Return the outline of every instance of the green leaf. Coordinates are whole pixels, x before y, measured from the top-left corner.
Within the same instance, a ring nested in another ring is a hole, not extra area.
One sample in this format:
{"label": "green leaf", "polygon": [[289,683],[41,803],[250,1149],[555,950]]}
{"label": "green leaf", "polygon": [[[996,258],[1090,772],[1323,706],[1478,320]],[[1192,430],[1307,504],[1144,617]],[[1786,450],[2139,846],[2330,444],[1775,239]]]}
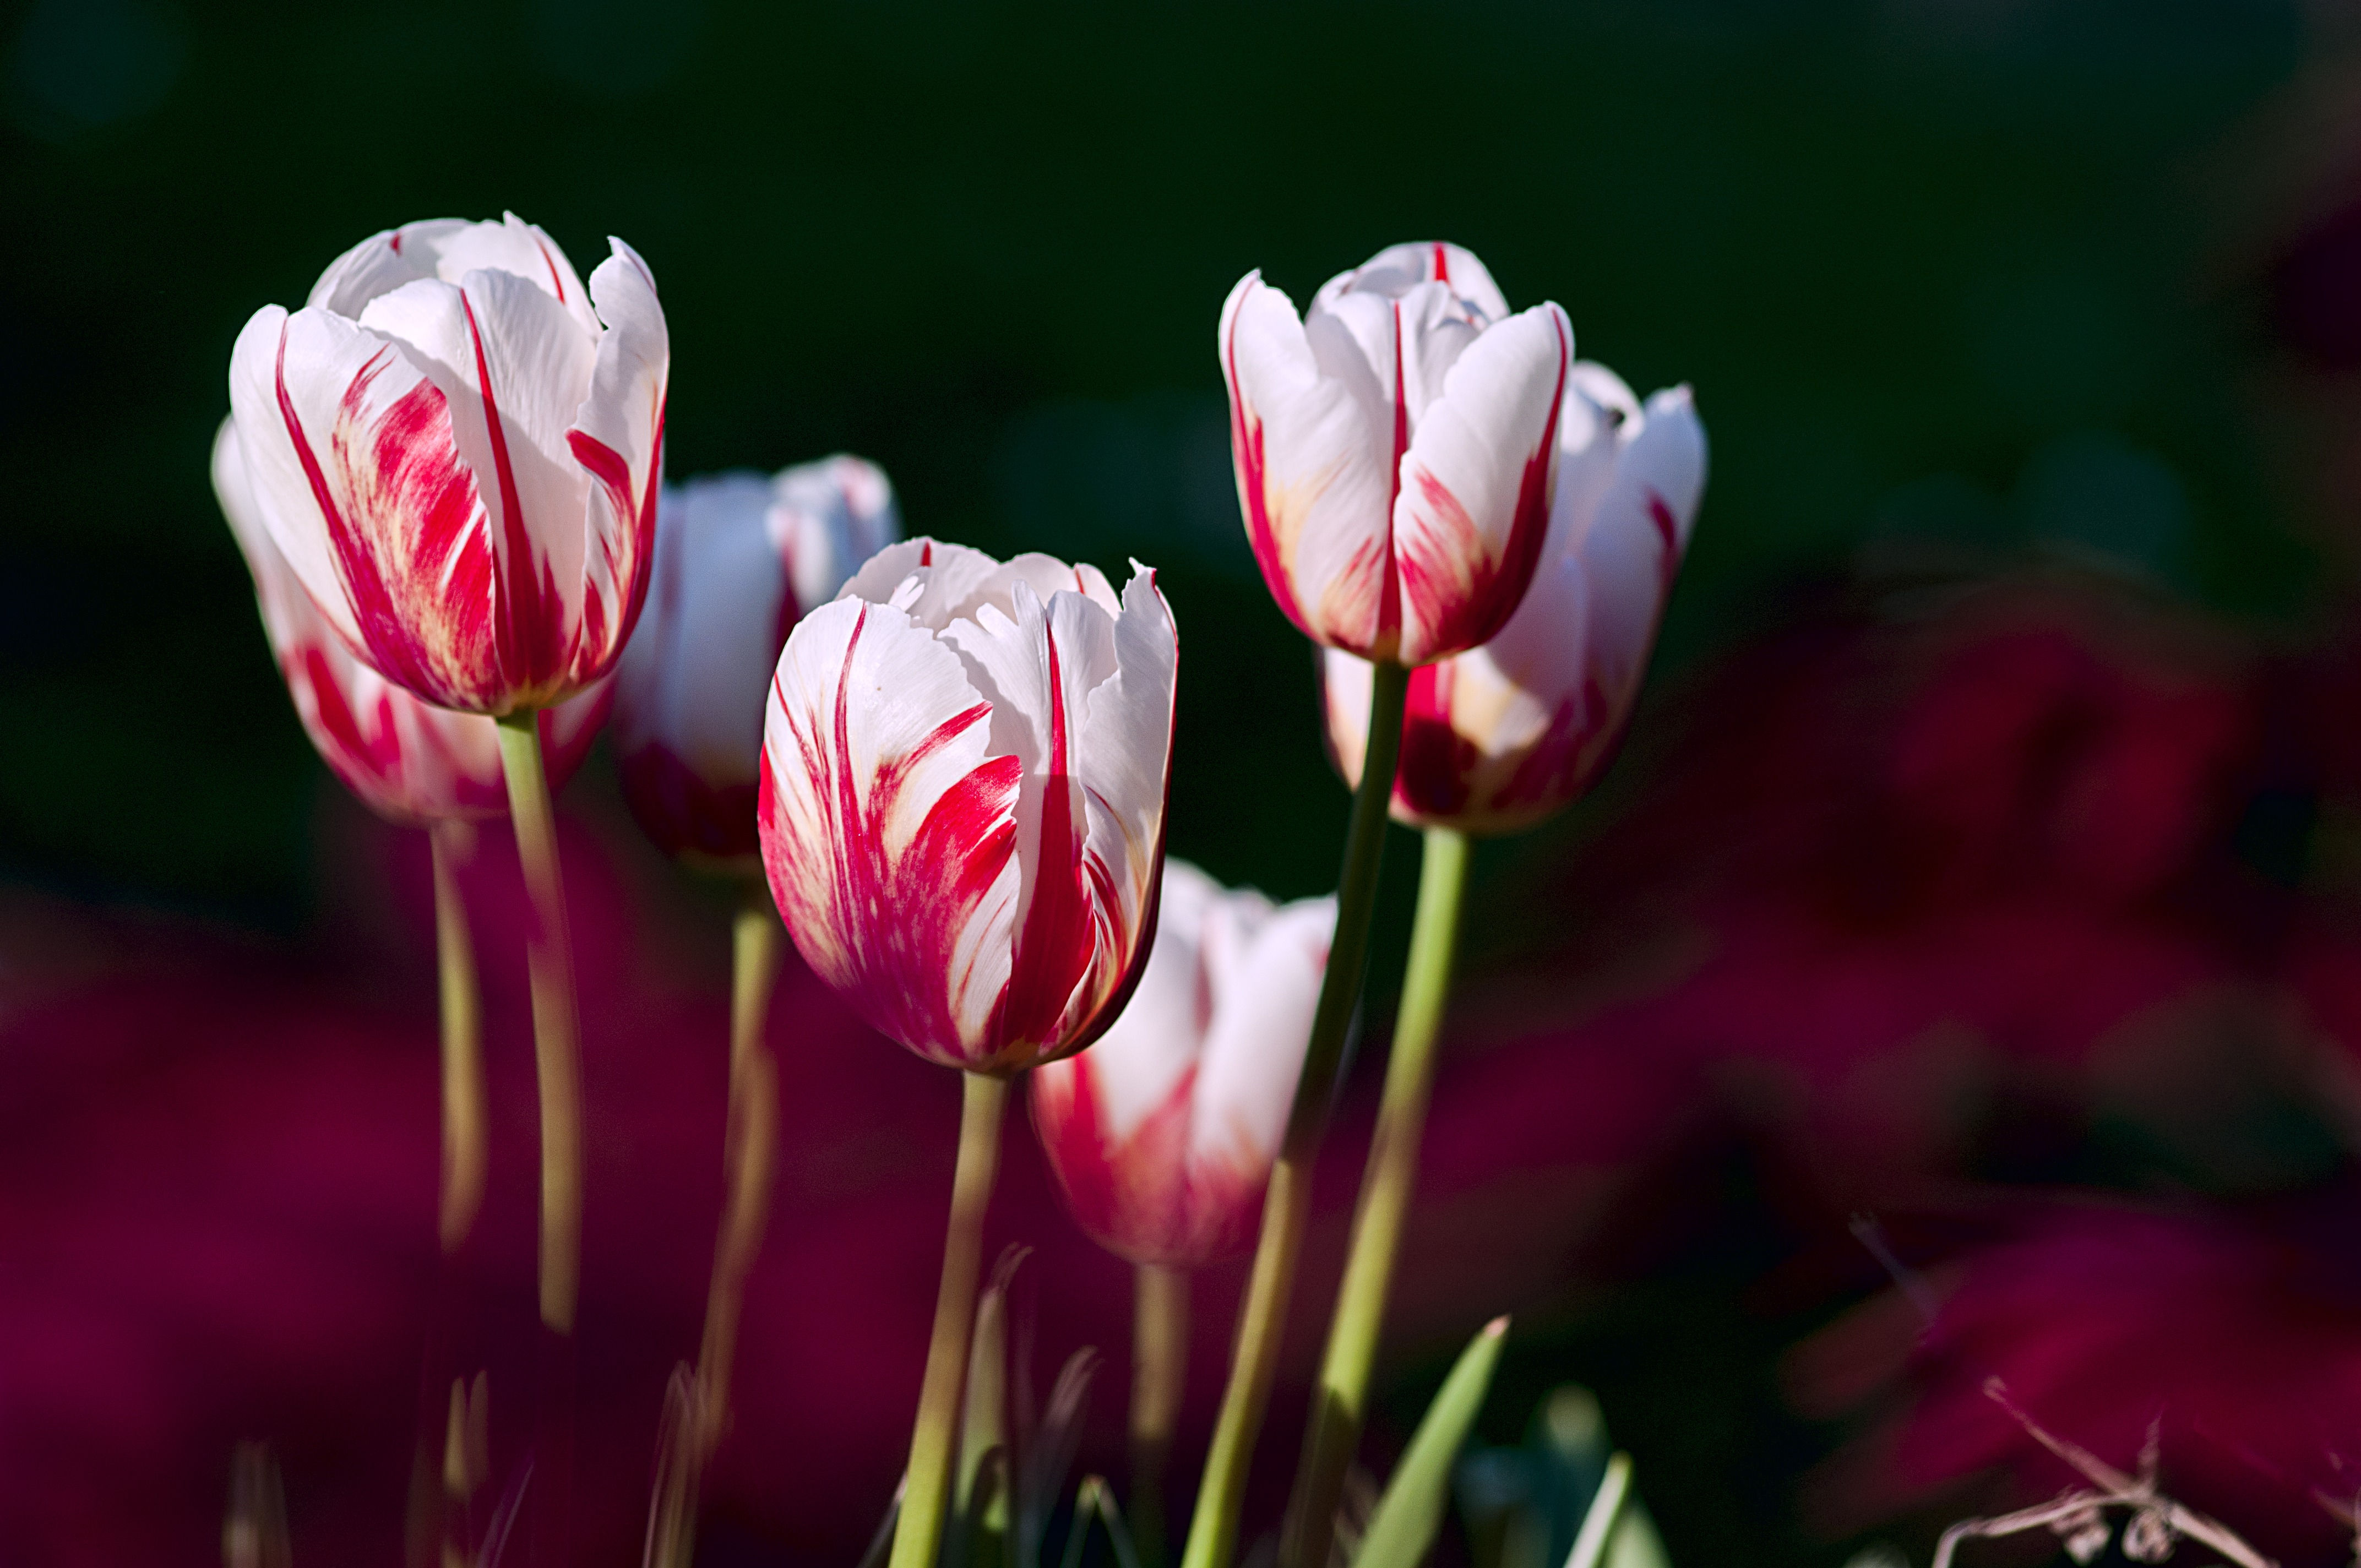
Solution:
{"label": "green leaf", "polygon": [[1669,1562],[1661,1540],[1642,1501],[1631,1492],[1632,1463],[1629,1454],[1618,1453],[1609,1461],[1565,1568],[1669,1568]]}
{"label": "green leaf", "polygon": [[1481,1405],[1499,1357],[1509,1319],[1501,1317],[1488,1324],[1463,1352],[1420,1424],[1408,1449],[1389,1480],[1355,1559],[1354,1568],[1414,1568],[1431,1547],[1440,1523],[1453,1464]]}
{"label": "green leaf", "polygon": [[1592,1500],[1566,1563],[1566,1568],[1598,1568],[1608,1558],[1608,1548],[1623,1516],[1626,1500],[1630,1497],[1632,1464],[1629,1454],[1618,1453],[1612,1456]]}
{"label": "green leaf", "polygon": [[1627,1503],[1620,1524],[1613,1534],[1607,1555],[1607,1568],[1670,1568],[1668,1557],[1662,1541],[1644,1505],[1635,1495]]}

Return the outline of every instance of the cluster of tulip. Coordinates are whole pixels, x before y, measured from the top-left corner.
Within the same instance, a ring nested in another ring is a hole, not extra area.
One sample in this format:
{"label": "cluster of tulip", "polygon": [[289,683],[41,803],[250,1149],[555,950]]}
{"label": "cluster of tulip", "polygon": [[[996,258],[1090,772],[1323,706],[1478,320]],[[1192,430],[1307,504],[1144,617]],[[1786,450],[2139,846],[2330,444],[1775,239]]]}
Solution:
{"label": "cluster of tulip", "polygon": [[[1035,1125],[1078,1223],[1138,1268],[1136,1524],[1155,1538],[1190,1268],[1254,1245],[1229,1381],[1185,1547],[1186,1568],[1226,1568],[1309,1206],[1309,1166],[1357,998],[1387,815],[1426,830],[1417,927],[1376,1139],[1282,1550],[1289,1568],[1324,1568],[1409,1194],[1457,926],[1468,836],[1525,828],[1576,798],[1601,768],[1630,710],[1704,484],[1705,440],[1685,388],[1640,400],[1607,369],[1580,361],[1556,304],[1513,313],[1477,258],[1447,244],[1398,246],[1326,284],[1305,313],[1251,273],[1223,307],[1218,334],[1245,526],[1273,597],[1323,652],[1328,742],[1356,795],[1337,896],[1277,907],[1163,854],[1179,639],[1154,571],[1137,564],[1121,591],[1094,567],[898,536],[887,479],[858,458],[663,484],[669,340],[651,271],[621,241],[585,284],[549,236],[511,215],[500,223],[423,222],[371,236],[330,265],[301,311],[260,310],[237,338],[214,476],[302,724],[335,772],[380,814],[433,830],[444,957],[445,1251],[469,1234],[486,1165],[470,948],[449,871],[472,820],[509,813],[525,869],[542,1139],[541,1316],[556,1347],[575,1321],[582,1161],[574,985],[550,800],[609,717],[628,803],[654,842],[688,863],[740,876],[726,1198],[705,1331],[651,1548],[686,1562],[697,1468],[719,1435],[742,1283],[759,1242],[776,1143],[776,1075],[761,1028],[784,928],[810,969],[885,1036],[965,1075],[966,1102],[936,1319],[892,1552],[893,1568],[933,1568],[941,1552],[976,1316],[981,1237],[1008,1084],[1027,1075]],[[1362,1542],[1368,1561],[1412,1560],[1434,1530],[1435,1495],[1500,1341],[1496,1323],[1470,1349]],[[564,1475],[544,1473],[542,1517],[562,1530]]]}

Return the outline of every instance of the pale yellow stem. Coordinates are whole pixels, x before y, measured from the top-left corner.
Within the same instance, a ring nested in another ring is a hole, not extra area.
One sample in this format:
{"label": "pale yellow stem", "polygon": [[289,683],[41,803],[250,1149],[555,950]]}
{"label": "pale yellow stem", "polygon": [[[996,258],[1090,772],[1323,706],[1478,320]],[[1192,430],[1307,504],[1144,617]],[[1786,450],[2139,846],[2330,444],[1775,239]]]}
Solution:
{"label": "pale yellow stem", "polygon": [[996,1171],[1000,1129],[1008,1086],[1003,1080],[968,1072],[951,1209],[933,1329],[889,1568],[937,1568],[961,1412],[963,1385],[976,1302],[983,1220]]}
{"label": "pale yellow stem", "polygon": [[474,831],[466,822],[435,822],[430,829],[435,907],[441,1025],[442,1107],[443,1112],[442,1175],[438,1230],[444,1255],[456,1255],[467,1239],[483,1201],[488,1163],[486,1094],[480,1043],[480,1001],[475,957],[467,912],[456,880],[456,865],[469,857]]}
{"label": "pale yellow stem", "polygon": [[764,1038],[764,1026],[782,956],[782,931],[766,883],[758,876],[748,883],[734,928],[731,1025],[725,1165],[726,1192],[697,1365],[701,1452],[708,1459],[725,1430],[730,1375],[746,1282],[763,1238],[777,1162],[779,1115],[776,1066]]}
{"label": "pale yellow stem", "polygon": [[528,708],[497,719],[511,814],[529,899],[527,949],[535,1036],[542,1161],[539,1286],[541,1320],[553,1332],[571,1338],[577,1306],[583,1166],[578,1022],[569,931],[552,806],[544,767],[535,713]]}

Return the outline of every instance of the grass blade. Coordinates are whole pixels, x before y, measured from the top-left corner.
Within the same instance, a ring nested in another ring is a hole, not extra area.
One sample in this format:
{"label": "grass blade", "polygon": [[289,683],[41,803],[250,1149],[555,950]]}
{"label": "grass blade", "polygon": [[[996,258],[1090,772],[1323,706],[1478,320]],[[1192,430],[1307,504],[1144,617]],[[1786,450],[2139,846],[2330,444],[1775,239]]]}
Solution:
{"label": "grass blade", "polygon": [[1463,1352],[1427,1411],[1383,1493],[1355,1561],[1354,1568],[1414,1568],[1428,1552],[1439,1527],[1454,1464],[1483,1401],[1500,1354],[1508,1321],[1504,1316],[1488,1324]]}

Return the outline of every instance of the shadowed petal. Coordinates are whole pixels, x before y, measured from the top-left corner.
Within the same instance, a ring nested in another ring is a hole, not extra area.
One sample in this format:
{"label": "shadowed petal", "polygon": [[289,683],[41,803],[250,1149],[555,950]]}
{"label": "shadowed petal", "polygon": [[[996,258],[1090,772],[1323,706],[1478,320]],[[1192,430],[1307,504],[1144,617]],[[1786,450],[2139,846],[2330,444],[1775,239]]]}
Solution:
{"label": "shadowed petal", "polygon": [[1340,326],[1336,349],[1319,355],[1288,297],[1250,273],[1231,292],[1219,327],[1223,368],[1231,391],[1233,462],[1250,543],[1270,591],[1290,620],[1317,641],[1367,649],[1378,635],[1387,553],[1386,506],[1391,488],[1391,417],[1386,394]]}

